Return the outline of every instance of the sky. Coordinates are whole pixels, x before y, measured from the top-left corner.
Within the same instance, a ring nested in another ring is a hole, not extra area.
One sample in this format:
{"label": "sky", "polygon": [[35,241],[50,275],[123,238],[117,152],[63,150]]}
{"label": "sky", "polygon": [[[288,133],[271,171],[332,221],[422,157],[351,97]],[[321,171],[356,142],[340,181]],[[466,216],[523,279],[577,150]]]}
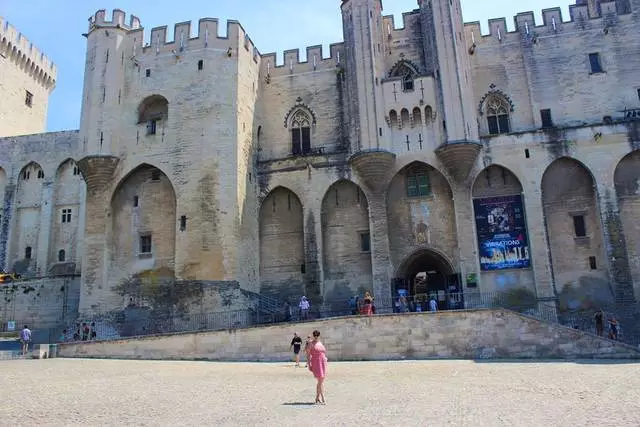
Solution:
{"label": "sky", "polygon": [[[172,39],[173,27],[175,23],[192,20],[192,31],[197,31],[197,21],[204,17],[219,18],[222,24],[228,19],[239,20],[261,53],[278,52],[278,63],[282,62],[283,50],[299,48],[303,56],[307,46],[322,44],[326,56],[329,44],[342,41],[340,0],[147,0],[0,0],[0,14],[58,65],[57,85],[50,98],[47,131],[78,129],[79,123],[85,62],[86,40],[82,35],[88,28],[88,18],[99,9],[107,9],[109,16],[112,9],[117,8],[139,17],[144,28],[147,42],[151,27],[168,25],[168,40]],[[483,33],[487,32],[489,18],[506,17],[509,30],[514,30],[513,16],[519,12],[534,11],[538,25],[542,24],[541,11],[546,8],[562,7],[564,21],[569,19],[568,5],[576,1],[561,0],[462,0],[462,8],[465,22],[481,21]],[[396,27],[402,26],[401,14],[417,8],[417,0],[383,0],[384,15],[395,15]]]}

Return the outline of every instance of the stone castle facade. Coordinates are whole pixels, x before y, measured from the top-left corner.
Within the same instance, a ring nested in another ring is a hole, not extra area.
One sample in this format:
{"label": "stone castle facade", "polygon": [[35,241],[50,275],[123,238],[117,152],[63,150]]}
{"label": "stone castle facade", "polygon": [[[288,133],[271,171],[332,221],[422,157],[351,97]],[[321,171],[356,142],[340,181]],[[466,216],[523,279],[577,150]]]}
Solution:
{"label": "stone castle facade", "polygon": [[[155,28],[146,36],[137,17],[126,20],[124,11],[98,11],[89,22],[80,130],[18,137],[14,133],[40,131],[42,126],[30,129],[1,104],[0,129],[11,138],[0,139],[0,194],[4,194],[0,238],[0,262],[5,269],[43,276],[60,270],[82,273],[80,312],[86,314],[112,310],[124,304],[113,288],[129,276],[145,271],[162,271],[183,280],[238,282],[242,288],[285,301],[306,293],[315,303],[331,304],[368,289],[383,299],[404,288],[411,293],[436,292],[446,305],[448,294],[524,289],[540,300],[560,299],[561,307],[571,308],[634,296],[640,289],[640,80],[635,67],[640,64],[640,0],[578,1],[565,21],[559,8],[543,10],[543,23],[536,23],[532,12],[517,14],[513,33],[507,30],[506,19],[490,20],[490,34],[482,34],[479,23],[464,23],[459,0],[418,0],[418,9],[404,14],[401,28],[383,12],[381,0],[342,0],[344,42],[331,45],[327,55],[320,46],[308,47],[303,61],[298,50],[284,51],[284,63],[277,63],[276,54],[260,54],[239,22],[229,21],[223,37],[217,19],[201,19],[195,30],[188,21],[175,25],[174,40],[167,40],[167,27]],[[26,47],[16,53],[17,39],[2,26],[0,33],[4,85],[34,70]],[[35,100],[52,88],[56,73],[37,70],[38,91]],[[414,282],[416,275],[427,275],[426,285]]]}

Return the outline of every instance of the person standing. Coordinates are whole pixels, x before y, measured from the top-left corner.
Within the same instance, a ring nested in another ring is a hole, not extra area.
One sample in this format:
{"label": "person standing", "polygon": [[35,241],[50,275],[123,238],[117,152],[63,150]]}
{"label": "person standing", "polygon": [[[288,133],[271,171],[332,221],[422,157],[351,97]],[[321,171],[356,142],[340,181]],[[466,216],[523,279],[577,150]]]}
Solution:
{"label": "person standing", "polygon": [[308,320],[309,314],[310,304],[306,297],[307,296],[302,296],[300,300],[299,305],[300,313],[302,320]]}
{"label": "person standing", "polygon": [[300,356],[299,354],[301,349],[302,343],[302,339],[296,334],[298,333],[294,333],[294,336],[291,342],[290,346],[290,350],[293,349],[295,363],[295,367],[299,367]]}
{"label": "person standing", "polygon": [[31,332],[31,331],[26,324],[20,334],[20,338],[22,345],[22,355],[25,356],[27,354],[32,333]]}
{"label": "person standing", "polygon": [[312,339],[311,336],[307,336],[304,349],[306,364],[305,362],[305,367],[308,367],[309,365],[310,355],[310,351],[311,343]]}
{"label": "person standing", "polygon": [[367,291],[364,296],[364,302],[362,308],[362,314],[366,315],[367,316],[371,316],[373,313],[373,303],[374,299],[369,291]]}
{"label": "person standing", "polygon": [[326,354],[326,349],[320,340],[320,333],[317,329],[312,332],[313,338],[310,347],[310,358],[308,366],[310,371],[312,372],[317,381],[316,390],[316,396],[315,403],[325,404],[324,391],[324,382],[326,375],[328,360]]}
{"label": "person standing", "polygon": [[599,336],[603,336],[604,326],[604,313],[602,309],[599,309],[593,316],[595,323],[596,330],[596,334]]}
{"label": "person standing", "polygon": [[430,310],[432,312],[436,312],[438,309],[438,305],[435,299],[436,298],[432,296],[429,302]]}

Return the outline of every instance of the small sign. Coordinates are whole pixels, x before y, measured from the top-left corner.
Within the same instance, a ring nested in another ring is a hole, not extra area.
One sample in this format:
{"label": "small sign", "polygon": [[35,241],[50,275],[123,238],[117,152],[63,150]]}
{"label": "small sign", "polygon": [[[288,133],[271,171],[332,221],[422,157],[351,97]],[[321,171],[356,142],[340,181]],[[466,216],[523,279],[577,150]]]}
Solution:
{"label": "small sign", "polygon": [[15,321],[8,321],[7,324],[7,331],[15,331]]}

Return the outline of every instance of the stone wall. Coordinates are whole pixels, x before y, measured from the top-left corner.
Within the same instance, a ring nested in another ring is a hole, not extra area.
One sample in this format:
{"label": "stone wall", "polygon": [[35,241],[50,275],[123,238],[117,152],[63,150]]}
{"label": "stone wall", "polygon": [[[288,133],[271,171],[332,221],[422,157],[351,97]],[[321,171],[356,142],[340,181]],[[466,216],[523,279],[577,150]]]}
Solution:
{"label": "stone wall", "polygon": [[25,324],[35,331],[44,328],[51,328],[76,319],[80,289],[80,278],[76,276],[64,276],[22,281],[4,284],[0,288],[0,318],[2,329],[6,328],[8,321],[16,321],[16,328],[20,328]]}
{"label": "stone wall", "polygon": [[606,358],[618,359],[640,358],[640,352],[631,347],[557,325],[549,324],[505,310],[478,310],[480,311],[424,313],[416,314],[337,318],[302,324],[290,324],[253,328],[147,337],[136,339],[59,345],[59,357],[76,357],[247,361],[290,361],[289,342],[294,332],[305,334],[317,329],[321,332],[323,341],[328,350],[329,361],[354,360],[385,360],[439,358],[485,359],[490,358]]}

